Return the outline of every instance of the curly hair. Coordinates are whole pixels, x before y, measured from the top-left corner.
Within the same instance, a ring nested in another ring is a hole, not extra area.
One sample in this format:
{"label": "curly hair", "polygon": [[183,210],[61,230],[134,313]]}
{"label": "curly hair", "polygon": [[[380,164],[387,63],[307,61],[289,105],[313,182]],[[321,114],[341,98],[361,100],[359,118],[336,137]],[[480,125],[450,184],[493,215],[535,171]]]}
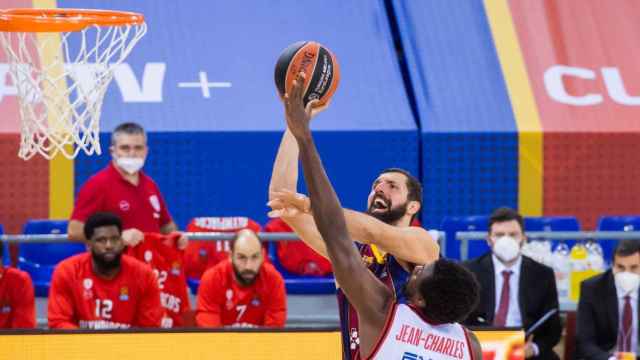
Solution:
{"label": "curly hair", "polygon": [[425,277],[419,285],[419,290],[424,300],[425,304],[422,309],[425,315],[431,319],[439,323],[443,323],[462,322],[476,307],[479,301],[480,291],[480,286],[474,274],[461,265],[449,260],[443,259],[438,259],[433,266],[433,273],[429,276]]}

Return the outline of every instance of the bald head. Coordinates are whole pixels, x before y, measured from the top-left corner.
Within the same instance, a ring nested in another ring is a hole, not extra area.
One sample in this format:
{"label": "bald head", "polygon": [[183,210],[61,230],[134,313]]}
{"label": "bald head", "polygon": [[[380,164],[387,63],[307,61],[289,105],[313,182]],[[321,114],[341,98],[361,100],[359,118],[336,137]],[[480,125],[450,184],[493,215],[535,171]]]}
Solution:
{"label": "bald head", "polygon": [[245,286],[249,286],[255,282],[263,262],[262,246],[256,234],[252,230],[244,229],[237,233],[232,246],[231,259],[238,283]]}
{"label": "bald head", "polygon": [[261,246],[260,241],[257,236],[252,230],[248,229],[243,229],[238,232],[233,242],[232,252],[240,251],[241,252],[255,252],[261,250]]}

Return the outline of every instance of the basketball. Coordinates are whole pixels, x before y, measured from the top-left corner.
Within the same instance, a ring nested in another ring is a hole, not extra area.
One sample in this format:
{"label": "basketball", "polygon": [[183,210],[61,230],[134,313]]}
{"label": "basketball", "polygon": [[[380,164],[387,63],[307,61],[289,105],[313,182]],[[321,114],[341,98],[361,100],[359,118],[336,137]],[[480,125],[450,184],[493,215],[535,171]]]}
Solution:
{"label": "basketball", "polygon": [[318,106],[326,104],[330,99],[334,93],[338,85],[340,77],[338,62],[334,54],[326,47],[316,42],[310,41],[301,41],[293,44],[288,47],[282,52],[277,61],[275,69],[275,81],[280,97],[284,99],[284,94],[290,91],[297,76],[302,71],[305,75],[305,79],[303,101],[306,106],[309,101],[315,100],[319,100]]}

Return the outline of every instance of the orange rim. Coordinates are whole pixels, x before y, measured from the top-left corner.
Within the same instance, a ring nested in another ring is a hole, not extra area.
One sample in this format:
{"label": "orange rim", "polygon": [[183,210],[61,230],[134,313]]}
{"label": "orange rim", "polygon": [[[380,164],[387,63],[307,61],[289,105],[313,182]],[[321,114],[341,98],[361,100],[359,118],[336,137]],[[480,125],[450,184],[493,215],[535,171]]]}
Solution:
{"label": "orange rim", "polygon": [[108,26],[140,25],[144,23],[144,15],[137,13],[131,12],[104,10],[76,9],[50,9],[30,8],[0,9],[0,31],[9,32],[60,32],[79,31],[91,25]]}

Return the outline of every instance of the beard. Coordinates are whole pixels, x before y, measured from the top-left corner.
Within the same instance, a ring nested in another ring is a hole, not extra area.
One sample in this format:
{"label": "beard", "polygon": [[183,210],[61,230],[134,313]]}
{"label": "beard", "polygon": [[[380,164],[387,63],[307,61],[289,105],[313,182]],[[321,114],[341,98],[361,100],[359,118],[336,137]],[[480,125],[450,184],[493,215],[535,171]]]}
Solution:
{"label": "beard", "polygon": [[[391,206],[385,211],[374,211],[374,207],[375,197],[372,202],[367,211],[367,215],[368,214],[381,221],[387,224],[391,225],[395,225],[406,213],[408,205],[408,201],[395,207]],[[385,202],[389,203],[388,201]]]}
{"label": "beard", "polygon": [[116,254],[116,256],[111,260],[107,260],[105,256],[97,253],[92,250],[91,252],[93,261],[100,272],[108,272],[115,269],[119,268],[121,264],[122,251]]}
{"label": "beard", "polygon": [[249,270],[239,271],[236,267],[236,266],[232,264],[233,270],[235,274],[235,276],[238,282],[243,286],[249,286],[253,284],[256,280],[258,275],[255,271]]}

